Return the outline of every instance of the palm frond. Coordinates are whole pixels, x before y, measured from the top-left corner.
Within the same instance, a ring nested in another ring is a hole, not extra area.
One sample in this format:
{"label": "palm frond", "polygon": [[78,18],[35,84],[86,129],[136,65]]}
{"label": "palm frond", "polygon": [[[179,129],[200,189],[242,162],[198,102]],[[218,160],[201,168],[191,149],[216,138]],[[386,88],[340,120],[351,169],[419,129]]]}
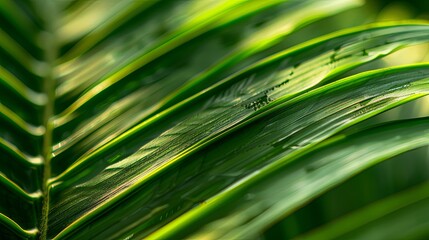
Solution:
{"label": "palm frond", "polygon": [[[352,70],[404,48],[429,41],[429,23],[422,21],[375,23],[343,30],[278,50],[292,34],[309,24],[363,4],[360,0],[282,0],[124,1],[49,1],[5,0],[0,2],[0,198],[0,239],[170,239],[187,238],[206,239],[255,237],[272,225],[304,206],[307,202],[373,165],[406,151],[427,145],[427,118],[391,123],[351,133],[340,132],[382,112],[429,94],[429,65],[425,63],[379,69],[345,77]],[[426,198],[424,185],[377,203],[338,221],[339,226],[347,224],[348,228],[340,229],[335,225],[326,225],[301,237],[370,236],[372,228],[381,228],[386,220],[406,228],[410,224],[388,216],[399,210],[405,216],[426,208],[427,204],[416,205]],[[424,236],[425,219],[411,232],[409,236]],[[378,205],[387,206],[382,212],[372,210]]]}

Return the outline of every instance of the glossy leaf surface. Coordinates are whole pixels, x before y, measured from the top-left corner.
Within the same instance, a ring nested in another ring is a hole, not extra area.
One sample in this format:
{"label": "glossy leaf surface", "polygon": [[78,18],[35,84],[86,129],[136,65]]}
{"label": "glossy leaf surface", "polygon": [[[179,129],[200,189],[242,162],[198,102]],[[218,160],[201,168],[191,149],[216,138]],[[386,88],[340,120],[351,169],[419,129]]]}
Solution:
{"label": "glossy leaf surface", "polygon": [[[377,128],[380,134],[364,143],[371,134],[364,132],[340,138],[335,134],[377,114],[425,95],[429,92],[429,68],[426,63],[371,71],[343,78],[348,71],[409,46],[429,42],[429,24],[421,21],[378,23],[348,29],[310,40],[272,54],[295,31],[315,21],[361,5],[359,0],[301,1],[272,0],[116,1],[18,1],[3,0],[0,6],[0,239],[104,239],[179,238],[193,236],[204,238],[244,238],[257,236],[266,228],[319,194],[348,179],[351,175],[393,155],[426,144],[423,129],[418,137],[415,133],[426,120],[414,120],[407,124],[400,123]],[[347,168],[350,158],[367,150],[366,157]],[[402,137],[385,142],[382,137],[395,131]],[[331,178],[322,177],[322,171],[336,172]],[[381,148],[383,144],[391,144],[390,150]],[[287,182],[289,187],[278,189]],[[296,197],[289,196],[297,191]]]}

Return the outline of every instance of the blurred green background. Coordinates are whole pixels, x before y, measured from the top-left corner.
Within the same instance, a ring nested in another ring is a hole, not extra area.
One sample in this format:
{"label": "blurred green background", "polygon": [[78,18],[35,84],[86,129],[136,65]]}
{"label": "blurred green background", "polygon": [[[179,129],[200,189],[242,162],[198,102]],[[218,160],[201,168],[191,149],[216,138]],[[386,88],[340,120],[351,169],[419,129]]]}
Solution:
{"label": "blurred green background", "polygon": [[[306,206],[270,228],[260,238],[265,239],[293,239],[311,231],[316,231],[330,224],[337,224],[340,219],[357,213],[366,207],[372,206],[382,199],[396,194],[425,182],[429,181],[429,147],[424,147],[398,156],[375,166],[357,175],[340,186],[335,188],[310,202]],[[309,39],[315,37],[345,28],[373,22],[412,19],[418,19],[429,20],[429,1],[423,0],[394,1],[384,0],[367,0],[363,6],[344,12],[333,17],[316,22],[298,31],[276,48],[280,49],[291,46]],[[387,57],[365,65],[346,74],[350,75],[354,73],[378,68],[429,61],[429,44],[423,44],[401,50]],[[429,116],[429,97],[425,97],[418,100],[393,109],[347,130],[351,131],[383,122],[395,120]],[[375,232],[371,239],[380,239]],[[403,221],[411,221],[414,219],[403,219]],[[416,238],[425,239],[424,236]]]}

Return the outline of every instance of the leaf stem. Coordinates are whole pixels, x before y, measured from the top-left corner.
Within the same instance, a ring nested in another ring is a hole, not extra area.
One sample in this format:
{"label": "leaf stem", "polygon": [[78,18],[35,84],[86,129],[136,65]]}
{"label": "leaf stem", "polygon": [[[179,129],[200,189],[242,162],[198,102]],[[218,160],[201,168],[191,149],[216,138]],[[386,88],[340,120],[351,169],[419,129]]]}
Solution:
{"label": "leaf stem", "polygon": [[40,38],[41,46],[44,52],[44,56],[45,66],[43,78],[43,90],[48,100],[46,105],[45,105],[43,117],[43,125],[45,129],[45,133],[43,137],[42,156],[44,161],[43,178],[43,185],[42,189],[43,195],[43,199],[41,213],[41,219],[39,224],[40,234],[40,240],[47,238],[49,207],[49,189],[47,183],[51,174],[50,161],[52,157],[52,144],[53,122],[55,99],[55,66],[58,53],[56,30],[55,21],[57,13],[55,4],[48,0],[46,0],[42,3],[38,1],[35,4],[43,19],[45,31],[40,33]]}

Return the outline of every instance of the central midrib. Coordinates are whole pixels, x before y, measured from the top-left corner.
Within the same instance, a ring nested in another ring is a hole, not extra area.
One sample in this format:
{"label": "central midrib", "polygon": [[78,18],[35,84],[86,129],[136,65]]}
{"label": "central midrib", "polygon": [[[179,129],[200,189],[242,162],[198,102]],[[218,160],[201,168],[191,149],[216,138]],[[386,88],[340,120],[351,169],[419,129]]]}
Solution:
{"label": "central midrib", "polygon": [[45,129],[45,134],[43,135],[42,154],[44,163],[43,172],[43,182],[42,187],[43,197],[41,213],[41,218],[38,227],[40,231],[39,239],[43,240],[47,239],[49,204],[49,192],[48,181],[51,175],[50,161],[52,157],[52,145],[53,122],[55,99],[55,66],[58,54],[58,50],[55,21],[57,19],[57,10],[54,2],[47,0],[40,2],[37,7],[45,27],[45,31],[40,33],[39,37],[42,44],[44,55],[45,69],[43,77],[43,91],[48,99],[46,106],[44,107],[43,120],[43,125]]}

